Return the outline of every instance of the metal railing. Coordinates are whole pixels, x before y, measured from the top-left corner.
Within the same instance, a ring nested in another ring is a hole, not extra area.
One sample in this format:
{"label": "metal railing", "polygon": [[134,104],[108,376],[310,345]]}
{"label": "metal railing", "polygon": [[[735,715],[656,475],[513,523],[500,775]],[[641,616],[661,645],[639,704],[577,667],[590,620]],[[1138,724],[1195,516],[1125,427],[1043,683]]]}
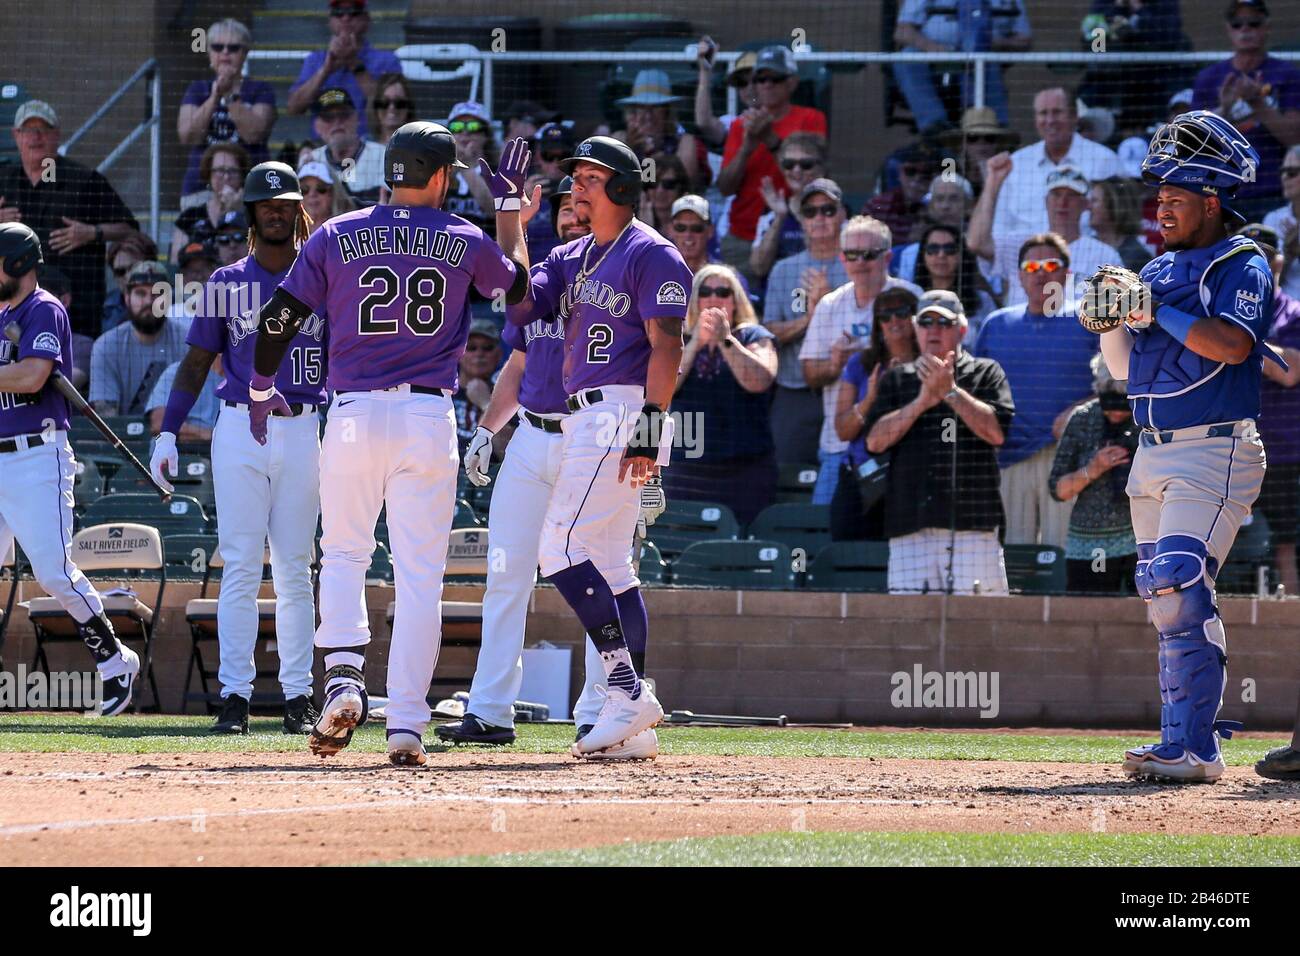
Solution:
{"label": "metal railing", "polygon": [[59,147],[58,153],[63,156],[100,122],[117,103],[121,101],[138,82],[145,81],[145,117],[108,154],[95,168],[100,174],[106,174],[134,143],[148,131],[150,138],[150,171],[149,182],[150,204],[150,234],[157,242],[161,215],[160,191],[161,187],[161,106],[162,99],[161,71],[156,60],[152,58],[145,62],[105,100],[103,104]]}

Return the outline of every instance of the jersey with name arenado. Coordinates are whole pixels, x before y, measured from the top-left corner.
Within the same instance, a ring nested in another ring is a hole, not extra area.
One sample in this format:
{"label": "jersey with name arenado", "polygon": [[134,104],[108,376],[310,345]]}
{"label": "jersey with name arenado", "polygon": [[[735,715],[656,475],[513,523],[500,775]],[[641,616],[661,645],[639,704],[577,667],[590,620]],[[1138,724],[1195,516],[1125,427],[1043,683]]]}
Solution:
{"label": "jersey with name arenado", "polygon": [[[66,378],[72,375],[72,344],[69,318],[60,300],[45,289],[37,288],[18,305],[0,310],[0,329],[15,321],[22,331],[18,346],[0,336],[0,366],[18,362],[30,357],[50,360]],[[0,438],[42,433],[50,429],[67,430],[70,409],[68,401],[48,382],[35,394],[0,393]]]}

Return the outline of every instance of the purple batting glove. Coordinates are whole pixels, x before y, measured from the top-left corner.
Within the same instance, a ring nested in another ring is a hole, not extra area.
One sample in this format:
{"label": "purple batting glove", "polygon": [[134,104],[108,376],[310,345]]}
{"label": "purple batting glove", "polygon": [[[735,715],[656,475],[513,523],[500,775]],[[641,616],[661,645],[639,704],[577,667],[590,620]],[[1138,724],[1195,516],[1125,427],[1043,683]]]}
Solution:
{"label": "purple batting glove", "polygon": [[525,182],[527,177],[531,159],[531,152],[526,139],[517,137],[506,143],[502,151],[498,170],[494,172],[486,160],[479,158],[479,171],[486,181],[492,195],[496,212],[518,212],[521,208]]}
{"label": "purple batting glove", "polygon": [[261,446],[267,443],[268,418],[277,411],[287,414],[291,411],[284,398],[275,389],[273,379],[255,374],[250,383],[250,432]]}

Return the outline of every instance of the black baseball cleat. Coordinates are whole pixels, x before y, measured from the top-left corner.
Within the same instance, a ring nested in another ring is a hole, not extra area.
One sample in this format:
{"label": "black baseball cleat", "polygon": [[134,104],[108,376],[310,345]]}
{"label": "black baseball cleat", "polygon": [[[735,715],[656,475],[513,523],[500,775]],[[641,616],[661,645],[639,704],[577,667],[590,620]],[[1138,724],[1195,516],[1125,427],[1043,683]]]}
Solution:
{"label": "black baseball cleat", "polygon": [[516,738],[515,731],[511,728],[492,725],[485,722],[473,714],[467,714],[460,722],[441,725],[435,728],[435,735],[442,741],[460,744],[506,745],[514,742]]}
{"label": "black baseball cleat", "polygon": [[283,733],[291,735],[307,735],[320,716],[309,696],[303,695],[286,700],[283,722]]}
{"label": "black baseball cleat", "polygon": [[1255,770],[1258,775],[1270,779],[1284,781],[1300,781],[1300,751],[1290,746],[1285,746],[1270,750],[1266,753],[1265,757],[1256,763]]}
{"label": "black baseball cleat", "polygon": [[249,701],[240,695],[232,694],[223,699],[222,709],[210,731],[215,734],[229,734],[246,735],[249,731]]}
{"label": "black baseball cleat", "polygon": [[578,726],[575,738],[575,743],[582,740],[593,728],[595,724],[584,724]]}

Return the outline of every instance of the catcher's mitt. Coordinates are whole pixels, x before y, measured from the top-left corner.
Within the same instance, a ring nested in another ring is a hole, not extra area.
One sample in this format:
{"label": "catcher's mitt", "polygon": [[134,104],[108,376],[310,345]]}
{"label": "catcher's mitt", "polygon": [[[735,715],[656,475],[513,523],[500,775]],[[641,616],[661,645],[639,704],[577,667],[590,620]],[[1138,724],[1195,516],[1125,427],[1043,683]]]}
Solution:
{"label": "catcher's mitt", "polygon": [[1144,328],[1152,322],[1153,310],[1149,288],[1136,273],[1120,266],[1102,265],[1085,283],[1085,289],[1079,309],[1079,321],[1087,330],[1100,334],[1118,327],[1126,322],[1133,328]]}

